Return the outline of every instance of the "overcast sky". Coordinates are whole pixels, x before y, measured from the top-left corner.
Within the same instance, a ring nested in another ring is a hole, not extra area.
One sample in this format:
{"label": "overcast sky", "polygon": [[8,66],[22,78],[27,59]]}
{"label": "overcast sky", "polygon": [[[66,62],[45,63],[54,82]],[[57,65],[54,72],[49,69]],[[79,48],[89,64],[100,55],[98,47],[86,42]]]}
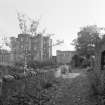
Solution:
{"label": "overcast sky", "polygon": [[19,30],[18,21],[16,15],[16,11],[19,11],[25,13],[30,17],[37,19],[39,17],[41,17],[40,24],[40,30],[44,29],[45,27],[48,33],[53,33],[56,35],[51,38],[56,39],[60,39],[65,41],[65,43],[59,46],[54,47],[53,50],[53,52],[54,54],[56,49],[61,50],[73,50],[73,48],[70,44],[74,38],[76,38],[77,35],[76,35],[80,28],[81,27],[88,25],[93,25],[95,24],[99,26],[105,26],[105,12],[104,14],[105,8],[105,0],[0,0],[0,35],[11,36],[17,36],[18,32],[19,34]]}

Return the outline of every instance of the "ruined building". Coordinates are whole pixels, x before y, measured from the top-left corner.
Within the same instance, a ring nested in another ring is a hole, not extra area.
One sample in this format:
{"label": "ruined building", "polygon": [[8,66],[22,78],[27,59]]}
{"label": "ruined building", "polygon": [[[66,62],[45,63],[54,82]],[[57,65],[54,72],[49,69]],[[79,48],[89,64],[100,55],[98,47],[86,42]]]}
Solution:
{"label": "ruined building", "polygon": [[57,50],[56,54],[57,56],[57,63],[66,64],[66,63],[70,63],[72,59],[73,56],[76,55],[76,51],[63,51]]}
{"label": "ruined building", "polygon": [[51,40],[49,36],[44,36],[41,34],[36,35],[38,36],[32,36],[28,34],[19,34],[17,38],[13,37],[11,37],[11,48],[12,62],[17,62],[22,61],[24,62],[26,58],[29,62],[30,60],[39,61],[44,61],[49,60],[52,56],[52,38]]}

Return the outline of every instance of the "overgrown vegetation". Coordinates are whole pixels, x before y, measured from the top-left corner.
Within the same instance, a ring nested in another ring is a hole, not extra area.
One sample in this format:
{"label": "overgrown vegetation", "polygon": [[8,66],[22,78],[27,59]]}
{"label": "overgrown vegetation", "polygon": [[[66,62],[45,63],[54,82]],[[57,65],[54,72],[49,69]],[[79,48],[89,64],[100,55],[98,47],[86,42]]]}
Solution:
{"label": "overgrown vegetation", "polygon": [[90,97],[94,98],[94,100],[95,98],[98,104],[99,105],[104,105],[105,103],[105,71],[103,71],[100,73],[96,73],[96,71],[89,71],[87,74],[91,87],[92,93]]}
{"label": "overgrown vegetation", "polygon": [[95,49],[97,45],[102,39],[100,37],[100,33],[101,29],[95,25],[89,25],[91,26],[86,26],[80,29],[80,30],[77,34],[77,38],[73,40],[73,44],[75,47],[79,55],[81,55],[87,57],[89,55],[90,56],[95,54]]}
{"label": "overgrown vegetation", "polygon": [[[33,74],[32,72],[28,72],[28,74],[26,76],[25,82],[25,86],[24,91],[19,91],[22,90],[18,88],[15,92],[14,89],[15,91],[15,86],[12,86],[11,88],[13,89],[9,89],[10,87],[9,88],[8,86],[8,90],[13,93],[10,94],[6,94],[8,95],[4,98],[6,99],[3,98],[3,102],[6,102],[6,105],[54,105],[54,101],[56,100],[56,96],[58,93],[58,89],[59,89],[58,87],[61,82],[62,81],[60,81],[56,79],[55,79],[53,71],[47,72],[39,72],[41,71],[37,72],[37,74]],[[16,75],[13,75],[16,80],[15,81],[20,78],[20,80],[22,76],[18,74],[14,74]],[[16,85],[18,85],[18,82],[16,82]],[[21,82],[23,82],[22,80]],[[3,93],[2,95],[4,95]]]}
{"label": "overgrown vegetation", "polygon": [[55,62],[53,62],[49,60],[47,61],[40,62],[36,61],[32,61],[28,62],[28,66],[35,69],[38,68],[47,68],[48,66],[49,69],[55,67],[56,67],[57,63]]}

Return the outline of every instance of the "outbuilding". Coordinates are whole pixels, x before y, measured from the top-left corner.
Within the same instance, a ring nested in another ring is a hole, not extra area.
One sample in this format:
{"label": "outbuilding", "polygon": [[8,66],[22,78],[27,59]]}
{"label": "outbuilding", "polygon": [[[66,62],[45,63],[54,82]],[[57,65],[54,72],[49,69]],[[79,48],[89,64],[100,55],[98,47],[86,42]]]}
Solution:
{"label": "outbuilding", "polygon": [[96,48],[95,55],[95,60],[96,58],[95,63],[95,69],[97,72],[101,72],[101,71],[105,70],[105,42],[104,41],[100,43],[99,43]]}

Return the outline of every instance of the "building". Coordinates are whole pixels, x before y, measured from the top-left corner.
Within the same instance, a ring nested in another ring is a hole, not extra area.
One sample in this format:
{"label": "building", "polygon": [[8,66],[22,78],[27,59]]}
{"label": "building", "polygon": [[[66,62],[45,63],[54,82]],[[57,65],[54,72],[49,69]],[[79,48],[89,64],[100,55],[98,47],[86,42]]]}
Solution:
{"label": "building", "polygon": [[72,57],[77,53],[74,51],[63,51],[57,50],[56,54],[57,58],[57,63],[59,64],[63,64],[70,63],[72,59]]}
{"label": "building", "polygon": [[38,62],[49,60],[51,58],[52,54],[52,39],[51,41],[50,37],[46,36],[41,35],[43,34],[39,34],[36,36],[32,36],[28,34],[19,34],[17,38],[13,37],[11,37],[11,47],[12,61],[15,62],[15,61],[17,62],[21,61],[23,62],[27,61],[27,62],[31,60],[32,62],[32,60],[35,61],[40,61]]}
{"label": "building", "polygon": [[45,36],[44,38],[43,36],[43,60],[45,61],[51,59],[52,55],[52,38],[51,40],[49,36]]}
{"label": "building", "polygon": [[105,69],[105,41],[100,42],[98,45],[97,43],[95,54],[95,71],[99,72],[97,73],[104,71]]}
{"label": "building", "polygon": [[51,61],[53,64],[57,64],[57,57],[56,56],[52,56]]}
{"label": "building", "polygon": [[9,55],[11,55],[9,51],[1,49],[0,52],[0,65],[10,65],[11,63],[10,58],[11,60],[11,56]]}
{"label": "building", "polygon": [[21,61],[24,62],[26,55],[27,51],[30,51],[31,50],[30,46],[31,48],[31,40],[29,39],[31,39],[29,35],[27,35],[19,34],[18,37],[19,38],[11,37],[11,49],[12,61],[15,62],[16,61],[17,62]]}

